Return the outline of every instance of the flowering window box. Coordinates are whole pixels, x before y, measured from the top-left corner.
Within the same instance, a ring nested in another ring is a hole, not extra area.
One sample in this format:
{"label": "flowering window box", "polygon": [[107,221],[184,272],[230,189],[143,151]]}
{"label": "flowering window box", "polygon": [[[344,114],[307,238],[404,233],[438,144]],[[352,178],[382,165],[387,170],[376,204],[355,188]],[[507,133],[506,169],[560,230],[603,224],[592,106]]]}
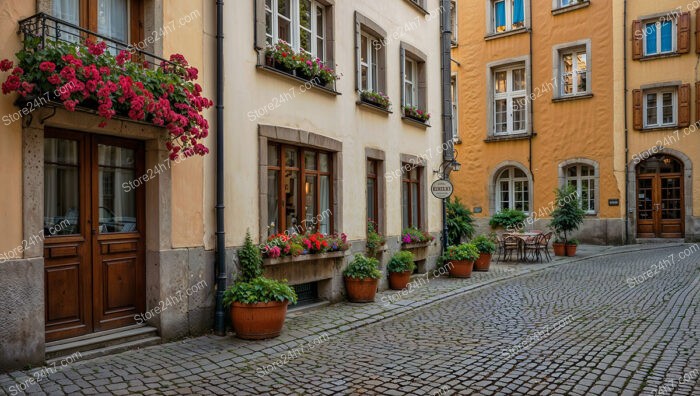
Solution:
{"label": "flowering window box", "polygon": [[414,106],[403,106],[404,117],[411,120],[422,124],[427,125],[431,117],[431,114],[424,111]]}
{"label": "flowering window box", "polygon": [[276,45],[267,47],[265,51],[265,66],[289,75],[294,76],[318,86],[330,89],[334,89],[335,83],[339,78],[335,71],[323,63],[320,59],[316,58],[305,52],[298,53],[293,50],[289,44],[283,41],[279,41]]}
{"label": "flowering window box", "polygon": [[385,111],[390,112],[391,106],[391,102],[388,96],[380,92],[368,91],[360,91],[360,98],[361,102]]}

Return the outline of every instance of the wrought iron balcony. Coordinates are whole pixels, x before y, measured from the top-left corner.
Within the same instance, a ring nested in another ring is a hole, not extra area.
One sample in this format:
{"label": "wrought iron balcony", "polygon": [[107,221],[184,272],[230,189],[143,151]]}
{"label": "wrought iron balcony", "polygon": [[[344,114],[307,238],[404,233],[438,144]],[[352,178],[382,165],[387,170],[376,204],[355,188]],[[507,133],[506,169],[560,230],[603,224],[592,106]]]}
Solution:
{"label": "wrought iron balcony", "polygon": [[156,66],[160,66],[162,62],[168,61],[153,54],[143,50],[143,42],[135,45],[131,45],[97,33],[54,17],[44,13],[40,13],[30,17],[19,21],[19,33],[24,35],[23,40],[26,45],[28,38],[39,38],[42,49],[53,42],[77,43],[84,43],[88,38],[97,41],[103,41],[106,45],[109,52],[116,56],[122,50],[129,51],[135,57],[150,65]]}

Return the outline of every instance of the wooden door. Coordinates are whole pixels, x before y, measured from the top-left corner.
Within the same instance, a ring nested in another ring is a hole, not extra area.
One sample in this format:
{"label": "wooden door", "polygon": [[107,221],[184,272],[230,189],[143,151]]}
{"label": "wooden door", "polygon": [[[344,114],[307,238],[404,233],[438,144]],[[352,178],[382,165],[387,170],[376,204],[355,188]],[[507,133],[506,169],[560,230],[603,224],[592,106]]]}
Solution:
{"label": "wooden door", "polygon": [[674,158],[662,155],[653,157],[639,165],[637,176],[637,234],[639,238],[684,238],[684,190],[682,172],[682,164]]}
{"label": "wooden door", "polygon": [[144,188],[130,189],[128,182],[143,174],[143,151],[141,143],[121,139],[93,136],[63,130],[47,130],[45,137],[44,252],[45,264],[46,340],[52,341],[133,324],[135,315],[145,308],[145,281]]}

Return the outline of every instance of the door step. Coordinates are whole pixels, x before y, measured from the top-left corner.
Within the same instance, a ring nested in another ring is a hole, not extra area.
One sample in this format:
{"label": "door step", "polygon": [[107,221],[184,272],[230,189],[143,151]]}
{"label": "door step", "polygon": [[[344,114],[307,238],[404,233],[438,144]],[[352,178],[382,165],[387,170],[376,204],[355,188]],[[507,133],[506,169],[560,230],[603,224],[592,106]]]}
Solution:
{"label": "door step", "polygon": [[679,244],[685,243],[685,238],[636,238],[636,243],[639,244]]}
{"label": "door step", "polygon": [[157,328],[144,325],[135,325],[91,334],[47,343],[46,342],[45,357],[47,364],[51,364],[71,355],[79,351],[78,360],[97,357],[121,352],[132,349],[136,349],[149,346],[160,344],[161,339],[157,334]]}

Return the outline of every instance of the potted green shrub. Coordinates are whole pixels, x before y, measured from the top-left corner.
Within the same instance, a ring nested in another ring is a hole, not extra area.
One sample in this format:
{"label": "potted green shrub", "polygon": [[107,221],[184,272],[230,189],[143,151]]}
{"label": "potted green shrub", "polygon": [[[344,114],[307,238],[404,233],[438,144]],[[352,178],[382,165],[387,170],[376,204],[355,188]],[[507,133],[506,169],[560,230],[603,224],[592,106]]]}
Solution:
{"label": "potted green shrub", "polygon": [[458,197],[453,201],[448,199],[446,203],[446,217],[448,232],[448,240],[450,245],[460,244],[463,238],[470,238],[473,236],[474,232],[473,220],[471,211],[466,208]]}
{"label": "potted green shrub", "polygon": [[224,293],[224,306],[230,306],[232,327],[237,337],[244,339],[264,339],[277,337],[281,332],[285,320],[287,309],[289,303],[296,303],[297,296],[293,289],[287,285],[285,281],[278,281],[266,278],[262,274],[262,255],[260,249],[253,244],[249,233],[247,232],[244,246],[238,252],[241,274],[234,283]]}
{"label": "potted green shrub", "polygon": [[373,302],[375,298],[379,279],[382,275],[378,268],[378,259],[367,257],[361,254],[356,254],[354,259],[343,272],[345,284],[349,301],[354,302]]}
{"label": "potted green shrub", "polygon": [[367,229],[367,234],[366,249],[369,255],[374,256],[381,247],[385,245],[386,239],[382,234],[378,232],[378,228],[376,224],[372,220],[368,220]]}
{"label": "potted green shrub", "polygon": [[496,243],[490,238],[484,235],[479,235],[471,241],[479,252],[479,258],[475,261],[474,266],[474,271],[488,271],[490,267],[491,259],[493,254],[496,250]]}
{"label": "potted green shrub", "polygon": [[585,213],[581,208],[576,189],[572,185],[568,185],[555,190],[555,203],[556,207],[552,214],[552,220],[549,226],[557,233],[557,240],[559,243],[564,242],[567,256],[574,256],[576,252],[578,242],[574,240],[569,240],[569,234],[578,229],[583,222]]}
{"label": "potted green shrub", "polygon": [[393,255],[388,264],[387,267],[390,288],[393,290],[402,290],[407,286],[410,280],[410,277],[416,267],[414,261],[414,255],[409,251],[398,251]]}
{"label": "potted green shrub", "polygon": [[451,276],[461,278],[467,278],[471,277],[474,261],[479,258],[479,252],[475,245],[470,243],[461,243],[463,244],[448,247],[443,256],[443,262],[446,262]]}

